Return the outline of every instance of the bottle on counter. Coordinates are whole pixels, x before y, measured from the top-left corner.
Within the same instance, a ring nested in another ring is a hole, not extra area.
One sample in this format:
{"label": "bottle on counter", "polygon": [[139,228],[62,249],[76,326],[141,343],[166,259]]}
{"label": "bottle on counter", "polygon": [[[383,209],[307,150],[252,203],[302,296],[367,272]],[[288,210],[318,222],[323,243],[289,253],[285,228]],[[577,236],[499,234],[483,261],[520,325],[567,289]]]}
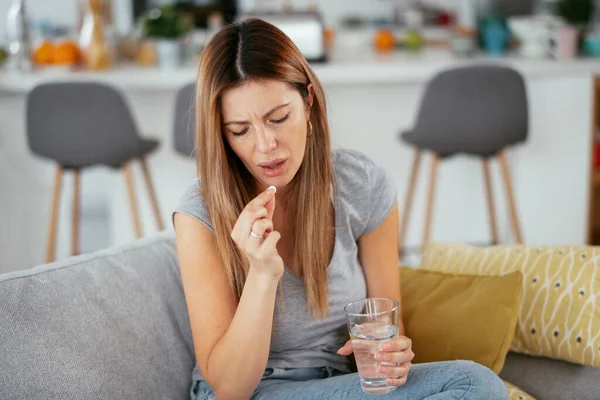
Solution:
{"label": "bottle on counter", "polygon": [[462,29],[475,30],[477,26],[477,13],[475,3],[473,0],[460,0],[457,13],[457,25],[461,27]]}
{"label": "bottle on counter", "polygon": [[13,3],[9,9],[7,19],[7,29],[9,56],[9,66],[14,69],[24,72],[31,71],[33,64],[31,58],[31,47],[30,24],[25,4],[25,0],[13,0]]}
{"label": "bottle on counter", "polygon": [[509,45],[510,33],[508,29],[506,19],[498,15],[491,14],[482,20],[480,31],[483,43],[483,47],[488,55],[496,56],[504,54],[507,50]]}
{"label": "bottle on counter", "polygon": [[111,68],[112,64],[112,52],[105,35],[105,22],[104,15],[105,5],[104,0],[88,0],[88,7],[87,12],[83,20],[80,36],[80,45],[82,52],[83,64],[86,69],[93,70],[105,70]]}
{"label": "bottle on counter", "polygon": [[453,54],[459,57],[467,57],[473,55],[477,48],[477,14],[474,1],[472,0],[460,0],[459,6],[457,11],[455,27],[454,26],[450,40],[450,47]]}

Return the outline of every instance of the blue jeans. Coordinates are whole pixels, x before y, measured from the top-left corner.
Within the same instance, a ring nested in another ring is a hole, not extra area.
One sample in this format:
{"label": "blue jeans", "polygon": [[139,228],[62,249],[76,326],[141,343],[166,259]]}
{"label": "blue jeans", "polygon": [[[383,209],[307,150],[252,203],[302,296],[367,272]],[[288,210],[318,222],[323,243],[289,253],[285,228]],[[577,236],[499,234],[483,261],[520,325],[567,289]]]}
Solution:
{"label": "blue jeans", "polygon": [[[292,369],[274,368],[267,368],[260,383],[251,398],[259,400],[266,399],[302,399],[357,400],[362,399],[393,400],[451,400],[509,400],[507,388],[498,376],[488,368],[471,361],[450,361],[444,362],[416,364],[411,368],[406,384],[385,395],[369,395],[362,391],[357,373],[345,373],[328,368],[296,368]],[[196,381],[192,388],[192,400],[215,400],[215,395],[210,386],[204,381]]]}

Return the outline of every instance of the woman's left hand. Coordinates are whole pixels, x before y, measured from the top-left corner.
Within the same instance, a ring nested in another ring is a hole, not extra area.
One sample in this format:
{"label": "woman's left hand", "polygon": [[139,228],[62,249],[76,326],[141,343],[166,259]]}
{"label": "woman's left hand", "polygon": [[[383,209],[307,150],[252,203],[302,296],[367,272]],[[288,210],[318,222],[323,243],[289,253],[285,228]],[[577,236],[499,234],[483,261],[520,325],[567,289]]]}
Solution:
{"label": "woman's left hand", "polygon": [[[387,384],[391,386],[401,386],[406,383],[409,371],[412,366],[411,362],[415,356],[412,350],[412,342],[408,337],[402,336],[397,336],[383,343],[380,350],[375,353],[375,359],[380,362],[378,369],[380,373],[388,377]],[[352,341],[348,340],[344,346],[336,352],[341,355],[349,355],[353,353]]]}

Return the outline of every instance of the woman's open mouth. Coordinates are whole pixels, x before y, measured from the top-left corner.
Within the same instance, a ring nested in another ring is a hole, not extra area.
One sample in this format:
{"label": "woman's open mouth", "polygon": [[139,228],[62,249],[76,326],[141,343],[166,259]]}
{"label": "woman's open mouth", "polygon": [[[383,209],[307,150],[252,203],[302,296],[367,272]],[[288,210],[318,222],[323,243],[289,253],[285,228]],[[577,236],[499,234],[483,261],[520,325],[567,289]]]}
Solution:
{"label": "woman's open mouth", "polygon": [[281,175],[284,172],[287,161],[286,159],[278,159],[267,162],[259,164],[262,169],[264,174],[269,177],[273,177]]}

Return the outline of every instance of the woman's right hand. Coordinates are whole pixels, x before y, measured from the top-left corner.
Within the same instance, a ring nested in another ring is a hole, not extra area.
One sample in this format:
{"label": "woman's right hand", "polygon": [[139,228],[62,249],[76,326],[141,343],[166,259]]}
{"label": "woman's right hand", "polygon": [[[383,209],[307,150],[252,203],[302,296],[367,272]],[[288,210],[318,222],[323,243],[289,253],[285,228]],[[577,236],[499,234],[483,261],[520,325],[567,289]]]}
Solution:
{"label": "woman's right hand", "polygon": [[278,253],[276,246],[281,236],[279,232],[273,230],[273,224],[272,219],[275,206],[275,196],[276,188],[271,186],[247,204],[237,220],[232,231],[231,236],[234,241],[243,253],[248,257],[250,264],[250,269],[270,279],[274,279],[279,280],[283,274],[284,270],[283,260]]}

